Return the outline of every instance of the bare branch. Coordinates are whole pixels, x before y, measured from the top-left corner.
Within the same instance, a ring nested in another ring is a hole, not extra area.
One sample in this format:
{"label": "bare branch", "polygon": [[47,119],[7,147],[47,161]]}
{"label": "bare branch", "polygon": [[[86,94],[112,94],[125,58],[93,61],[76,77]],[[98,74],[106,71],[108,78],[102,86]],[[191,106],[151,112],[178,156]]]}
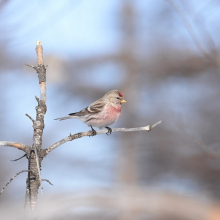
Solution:
{"label": "bare branch", "polygon": [[37,101],[39,106],[40,102],[40,101],[38,97],[36,95],[35,98]]}
{"label": "bare branch", "polygon": [[30,115],[26,114],[25,114],[34,124],[35,121]]}
{"label": "bare branch", "polygon": [[44,121],[44,117],[46,113],[47,108],[46,103],[46,69],[44,65],[43,56],[43,49],[41,41],[37,41],[36,49],[37,57],[37,67],[35,67],[31,65],[25,64],[26,65],[35,69],[38,75],[39,82],[40,86],[40,97],[39,99],[36,95],[35,98],[37,101],[38,105],[36,107],[36,120],[34,120],[29,116],[26,114],[32,121],[33,123],[34,132],[33,137],[33,146],[35,154],[31,154],[31,156],[28,160],[29,162],[28,166],[32,168],[29,168],[39,174],[37,175],[35,181],[27,181],[25,207],[29,208],[34,211],[37,198],[38,190],[39,186],[41,186],[41,193],[43,190],[43,186],[42,184],[40,168],[43,157],[38,158],[38,154],[42,152],[42,139],[43,131],[45,126]]}
{"label": "bare branch", "polygon": [[23,170],[19,172],[14,175],[6,184],[1,191],[0,194],[1,195],[6,187],[11,183],[14,179],[15,178],[20,174],[24,172],[32,172],[36,177],[36,175],[33,171],[29,170]]}
{"label": "bare branch", "polygon": [[46,103],[46,69],[44,65],[43,54],[43,49],[41,41],[37,41],[36,52],[37,53],[38,65],[39,70],[37,71],[38,73],[39,81],[40,85],[40,89],[41,95],[40,99]]}
{"label": "bare branch", "polygon": [[43,195],[43,186],[42,182],[45,181],[49,183],[50,185],[54,185],[47,179],[40,179],[41,187],[41,195]]}
{"label": "bare branch", "polygon": [[[59,146],[69,141],[70,141],[86,136],[92,136],[92,131],[90,130],[91,131],[77,133],[72,135],[71,133],[69,136],[68,136],[57,142],[45,149],[45,155],[46,155]],[[132,128],[114,128],[113,127],[112,132],[118,132],[120,131],[125,132],[142,131],[150,131],[155,127],[161,123],[161,121],[159,121],[155,123],[155,124],[142,127]],[[99,133],[100,134],[105,134],[109,131],[106,129],[102,130],[96,131],[98,136]]]}
{"label": "bare branch", "polygon": [[36,118],[37,125],[34,127],[34,138],[33,136],[34,142],[34,147],[38,172],[40,185],[41,187],[41,194],[43,194],[43,187],[41,178],[40,165],[37,149],[38,150],[42,148],[42,138],[44,126],[44,116],[46,113],[46,69],[44,65],[43,56],[43,49],[41,41],[37,41],[36,49],[38,66],[36,72],[37,70],[39,80],[40,88],[40,100],[36,95],[35,97],[38,103],[38,105],[36,108],[37,115]]}
{"label": "bare branch", "polygon": [[43,49],[41,41],[37,41],[36,49],[35,49],[37,54],[38,64],[39,65],[44,65],[43,56]]}
{"label": "bare branch", "polygon": [[25,152],[26,152],[26,147],[30,147],[21,143],[12,142],[6,141],[0,141],[0,146],[7,146],[14,147]]}
{"label": "bare branch", "polygon": [[41,179],[41,181],[45,181],[49,183],[50,185],[54,185],[47,179]]}
{"label": "bare branch", "polygon": [[35,68],[35,66],[24,63],[24,65],[29,66],[27,67]]}
{"label": "bare branch", "polygon": [[22,158],[27,156],[27,154],[24,154],[22,157],[12,160],[9,161],[17,161],[21,159],[22,159]]}
{"label": "bare branch", "polygon": [[39,68],[32,65],[26,64],[27,63],[23,64],[34,69],[37,71],[37,68]]}

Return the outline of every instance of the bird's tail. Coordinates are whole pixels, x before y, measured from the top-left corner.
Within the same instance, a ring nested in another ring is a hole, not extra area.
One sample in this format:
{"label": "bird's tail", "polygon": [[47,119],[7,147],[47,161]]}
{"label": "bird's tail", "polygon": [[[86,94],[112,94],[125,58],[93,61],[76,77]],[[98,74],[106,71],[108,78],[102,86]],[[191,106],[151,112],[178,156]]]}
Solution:
{"label": "bird's tail", "polygon": [[69,119],[76,118],[73,116],[65,116],[67,117],[63,117],[54,119],[55,120],[60,120],[58,121]]}

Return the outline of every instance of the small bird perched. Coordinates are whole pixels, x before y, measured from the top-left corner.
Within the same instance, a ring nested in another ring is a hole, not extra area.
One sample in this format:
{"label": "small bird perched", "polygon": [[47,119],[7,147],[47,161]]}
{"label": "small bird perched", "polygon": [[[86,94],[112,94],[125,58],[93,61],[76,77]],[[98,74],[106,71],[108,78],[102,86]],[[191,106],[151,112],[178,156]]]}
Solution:
{"label": "small bird perched", "polygon": [[94,127],[98,127],[100,129],[104,127],[108,129],[107,135],[111,135],[112,129],[108,126],[114,123],[119,119],[121,112],[121,104],[126,102],[124,99],[122,94],[117,90],[112,90],[107,93],[101,98],[94,102],[84,109],[78,112],[74,113],[70,113],[69,116],[58,118],[54,120],[63,120],[75,118],[80,120],[86,124],[91,127],[93,135],[93,136],[97,134],[97,132],[93,129],[93,125]]}

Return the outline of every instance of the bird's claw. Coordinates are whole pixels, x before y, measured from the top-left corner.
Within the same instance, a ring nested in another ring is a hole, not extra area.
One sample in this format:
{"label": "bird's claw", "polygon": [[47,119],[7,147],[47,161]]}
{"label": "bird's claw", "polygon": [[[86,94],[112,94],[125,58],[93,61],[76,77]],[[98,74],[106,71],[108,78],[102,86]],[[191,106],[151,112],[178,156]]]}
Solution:
{"label": "bird's claw", "polygon": [[93,136],[97,135],[97,133],[93,128],[92,132],[92,136]]}
{"label": "bird's claw", "polygon": [[91,128],[92,130],[91,131],[92,135],[90,136],[94,136],[98,134],[97,133],[95,129],[93,129],[92,125]]}
{"label": "bird's claw", "polygon": [[109,131],[105,134],[110,135],[111,135],[112,131],[113,130],[109,127],[106,127],[108,130]]}

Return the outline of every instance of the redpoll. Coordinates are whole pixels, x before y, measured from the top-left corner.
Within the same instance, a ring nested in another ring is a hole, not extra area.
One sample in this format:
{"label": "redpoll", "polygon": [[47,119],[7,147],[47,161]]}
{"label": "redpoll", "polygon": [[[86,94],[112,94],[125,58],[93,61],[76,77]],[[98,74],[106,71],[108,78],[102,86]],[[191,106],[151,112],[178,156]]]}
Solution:
{"label": "redpoll", "polygon": [[111,134],[112,130],[109,126],[110,125],[114,123],[119,119],[121,112],[121,104],[126,102],[124,99],[122,94],[117,90],[112,90],[107,93],[100,99],[94,102],[84,109],[78,112],[74,113],[70,113],[69,116],[58,118],[54,120],[64,120],[69,119],[76,118],[80,120],[86,124],[91,127],[93,135],[96,135],[96,131],[93,129],[93,125],[95,127],[101,128],[100,129],[104,127],[108,129],[107,135]]}

